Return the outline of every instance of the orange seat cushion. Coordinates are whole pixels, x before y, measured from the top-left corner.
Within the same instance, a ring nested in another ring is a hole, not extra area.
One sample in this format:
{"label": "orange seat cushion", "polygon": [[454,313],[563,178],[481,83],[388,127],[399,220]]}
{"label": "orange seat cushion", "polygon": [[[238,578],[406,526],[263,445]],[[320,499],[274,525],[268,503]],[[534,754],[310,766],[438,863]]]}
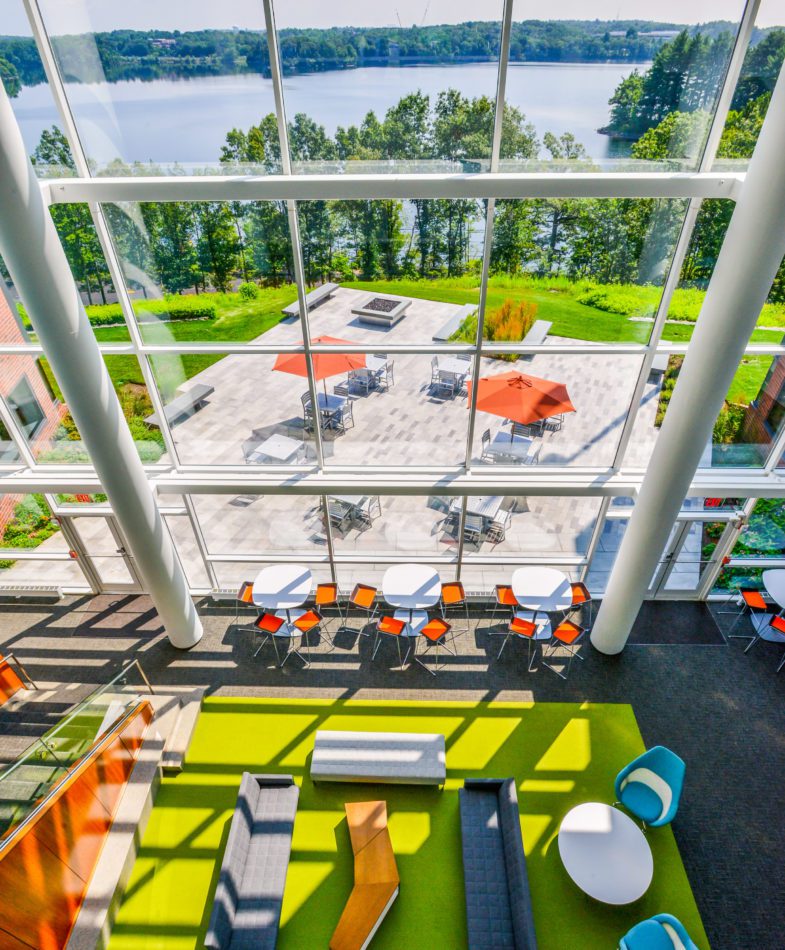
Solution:
{"label": "orange seat cushion", "polygon": [[553,632],[553,637],[563,643],[569,645],[575,642],[584,632],[583,628],[570,621],[563,621]]}
{"label": "orange seat cushion", "polygon": [[453,605],[465,603],[465,593],[464,588],[461,582],[450,582],[442,585],[441,592],[442,600],[445,605]]}
{"label": "orange seat cushion", "polygon": [[384,616],[380,618],[378,625],[378,630],[383,633],[394,635],[400,635],[405,628],[406,624],[402,621],[392,617]]}
{"label": "orange seat cushion", "polygon": [[591,601],[591,596],[588,590],[584,584],[579,582],[571,583],[572,599],[572,605],[574,606]]}
{"label": "orange seat cushion", "polygon": [[315,600],[316,605],[329,605],[337,603],[338,595],[338,589],[337,584],[331,583],[323,583],[317,585]]}
{"label": "orange seat cushion", "polygon": [[253,603],[253,584],[250,582],[244,582],[237,594],[237,600],[242,603],[251,604]]}
{"label": "orange seat cushion", "polygon": [[750,607],[752,609],[758,609],[767,610],[767,605],[765,600],[759,591],[755,590],[740,590],[740,593],[746,606]]}
{"label": "orange seat cushion", "polygon": [[295,619],[292,624],[299,630],[306,633],[318,626],[322,620],[321,614],[314,610],[309,610]]}
{"label": "orange seat cushion", "polygon": [[781,633],[785,633],[785,618],[776,616],[771,619],[770,624],[771,627]]}
{"label": "orange seat cushion", "polygon": [[510,632],[519,635],[529,638],[533,637],[537,630],[536,624],[532,622],[519,617],[514,617],[510,624]]}
{"label": "orange seat cushion", "polygon": [[517,601],[513,593],[512,587],[505,585],[496,585],[495,591],[498,604],[509,606],[517,606]]}
{"label": "orange seat cushion", "polygon": [[420,631],[423,636],[430,641],[434,642],[438,640],[447,633],[451,629],[451,625],[441,618],[437,617],[429,621]]}
{"label": "orange seat cushion", "polygon": [[349,602],[356,606],[366,609],[371,609],[377,592],[376,588],[364,585],[358,584],[354,589]]}
{"label": "orange seat cushion", "polygon": [[284,623],[284,619],[268,613],[265,613],[255,622],[255,626],[262,632],[273,634],[277,632]]}

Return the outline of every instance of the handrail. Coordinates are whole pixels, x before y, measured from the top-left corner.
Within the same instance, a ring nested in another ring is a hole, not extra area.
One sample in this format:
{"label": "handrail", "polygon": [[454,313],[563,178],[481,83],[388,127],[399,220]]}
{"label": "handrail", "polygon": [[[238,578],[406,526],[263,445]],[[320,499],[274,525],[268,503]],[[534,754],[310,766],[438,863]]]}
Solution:
{"label": "handrail", "polygon": [[20,835],[21,831],[29,826],[66,782],[73,781],[87,765],[115,739],[120,731],[134,718],[142,712],[150,703],[146,700],[141,700],[116,721],[92,747],[51,786],[49,790],[43,797],[20,822],[7,831],[5,836],[0,838],[0,858],[1,860]]}
{"label": "handrail", "polygon": [[132,667],[136,667],[141,677],[149,692],[154,695],[154,691],[138,659],[134,659],[123,669],[116,679],[128,672]]}
{"label": "handrail", "polygon": [[1,657],[7,661],[12,660],[16,665],[23,675],[32,689],[36,689],[38,688],[27,672],[25,668],[13,652],[6,652]]}

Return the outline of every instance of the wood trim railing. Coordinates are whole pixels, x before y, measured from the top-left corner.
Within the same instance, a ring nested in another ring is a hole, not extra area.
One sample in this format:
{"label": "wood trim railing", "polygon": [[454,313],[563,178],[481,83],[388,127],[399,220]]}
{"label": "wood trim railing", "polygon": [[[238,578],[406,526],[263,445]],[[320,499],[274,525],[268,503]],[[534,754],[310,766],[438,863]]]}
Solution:
{"label": "wood trim railing", "polygon": [[41,801],[0,843],[0,892],[3,896],[0,918],[0,947],[60,950],[65,947],[140,748],[153,714],[151,703],[143,699],[137,703],[100,738],[89,752],[58,781]]}

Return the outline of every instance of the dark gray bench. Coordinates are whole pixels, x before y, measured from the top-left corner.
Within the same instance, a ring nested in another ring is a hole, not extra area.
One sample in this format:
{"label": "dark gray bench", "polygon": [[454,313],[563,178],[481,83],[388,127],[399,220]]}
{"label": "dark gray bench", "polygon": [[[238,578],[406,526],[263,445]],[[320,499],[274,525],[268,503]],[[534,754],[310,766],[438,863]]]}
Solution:
{"label": "dark gray bench", "polygon": [[550,330],[552,323],[547,321],[540,320],[536,320],[527,334],[523,338],[522,343],[532,345],[540,345],[544,343]]}
{"label": "dark gray bench", "polygon": [[[306,304],[308,311],[315,309],[318,305],[328,299],[339,289],[339,285],[329,282],[321,285],[307,294],[305,298]],[[288,316],[298,317],[300,313],[299,300],[296,301],[282,309],[282,313]]]}
{"label": "dark gray bench", "polygon": [[283,894],[290,855],[292,832],[300,792],[290,775],[267,775],[244,772],[224,854],[209,925],[204,946],[210,950],[274,950],[277,940]]}
{"label": "dark gray bench", "polygon": [[458,330],[464,321],[470,316],[476,312],[478,308],[478,304],[465,304],[458,309],[432,336],[433,342],[447,342]]}
{"label": "dark gray bench", "polygon": [[[207,398],[214,392],[214,387],[201,383],[197,383],[178,396],[164,407],[164,414],[170,425],[182,417],[190,416],[203,407]],[[153,413],[144,420],[147,424],[160,426],[160,420],[157,413]]]}
{"label": "dark gray bench", "polygon": [[536,950],[536,941],[524,850],[519,817],[515,780],[509,779],[467,779],[459,793],[468,940],[469,950]]}

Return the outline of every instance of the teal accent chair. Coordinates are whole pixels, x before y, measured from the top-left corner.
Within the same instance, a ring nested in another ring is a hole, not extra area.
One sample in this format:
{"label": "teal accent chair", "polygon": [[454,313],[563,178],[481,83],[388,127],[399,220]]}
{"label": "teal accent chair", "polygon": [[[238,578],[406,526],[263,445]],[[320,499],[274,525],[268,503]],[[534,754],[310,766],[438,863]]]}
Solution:
{"label": "teal accent chair", "polygon": [[635,759],[618,774],[615,781],[616,800],[647,825],[657,827],[670,823],[676,815],[683,786],[686,767],[682,759],[664,746],[656,746]]}
{"label": "teal accent chair", "polygon": [[670,914],[658,914],[634,926],[621,940],[619,944],[619,950],[699,950],[696,946],[679,920]]}

